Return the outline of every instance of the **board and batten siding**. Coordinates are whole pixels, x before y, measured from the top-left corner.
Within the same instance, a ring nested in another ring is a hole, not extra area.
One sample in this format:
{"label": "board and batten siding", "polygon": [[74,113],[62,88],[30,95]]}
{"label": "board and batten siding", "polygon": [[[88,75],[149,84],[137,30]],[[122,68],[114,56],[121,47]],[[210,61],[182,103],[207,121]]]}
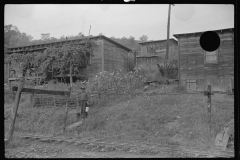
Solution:
{"label": "board and batten siding", "polygon": [[[166,53],[166,40],[161,40],[163,41],[156,41],[145,43],[140,43],[141,47],[141,53],[137,58],[137,65],[140,66],[144,64],[163,64],[165,59]],[[169,41],[169,59],[173,59],[175,58],[177,59],[178,50],[178,46],[176,41],[171,39]],[[149,56],[149,55],[153,55],[154,56]],[[153,49],[150,48],[152,47]],[[156,55],[158,56],[155,56]]]}
{"label": "board and batten siding", "polygon": [[128,53],[129,52],[125,50],[114,44],[109,42],[109,41],[104,40],[104,70],[107,71],[111,72],[116,71],[121,69],[123,71],[125,70],[125,66],[127,62]]}
{"label": "board and batten siding", "polygon": [[197,88],[196,89],[200,91],[207,90],[207,85],[211,85],[213,91],[231,92],[233,88],[234,68],[234,30],[223,30],[222,32],[218,31],[217,32],[220,38],[220,45],[217,50],[217,63],[205,63],[205,52],[200,45],[200,38],[201,34],[189,34],[178,36],[180,67],[180,80],[182,85],[186,85],[187,80],[196,80],[196,84]]}
{"label": "board and batten siding", "polygon": [[80,73],[82,73],[86,75],[87,77],[91,77],[102,71],[102,46],[103,40],[101,39],[95,41],[96,45],[94,47],[93,54],[90,59],[90,65],[80,71]]}

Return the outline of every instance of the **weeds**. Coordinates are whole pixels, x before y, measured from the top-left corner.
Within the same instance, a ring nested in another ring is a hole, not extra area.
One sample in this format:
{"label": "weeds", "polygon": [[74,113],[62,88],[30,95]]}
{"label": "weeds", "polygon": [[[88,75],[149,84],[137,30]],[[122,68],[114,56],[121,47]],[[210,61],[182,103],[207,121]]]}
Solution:
{"label": "weeds", "polygon": [[[163,144],[168,144],[189,145],[202,147],[208,143],[208,132],[207,111],[203,106],[207,104],[201,101],[207,97],[200,95],[167,95],[156,95],[146,96],[140,95],[131,97],[128,94],[142,87],[144,81],[144,77],[157,77],[160,82],[165,80],[159,76],[158,72],[154,73],[154,68],[151,68],[152,72],[148,72],[143,68],[136,68],[135,71],[124,75],[120,72],[111,73],[103,72],[87,82],[87,87],[91,93],[97,91],[100,97],[97,97],[95,101],[90,108],[89,115],[84,124],[78,128],[82,135],[88,136],[107,137],[111,137],[114,139],[123,139],[131,141],[142,141]],[[54,134],[62,130],[63,126],[64,108],[34,108],[30,107],[30,95],[22,95],[16,123],[16,131],[19,132]],[[233,99],[221,96],[216,94],[212,96],[213,109],[212,119],[214,132],[213,139],[228,120],[234,117],[233,103]],[[5,128],[8,132],[12,104],[7,102],[4,106]],[[68,85],[54,84],[50,83],[42,88],[55,89],[63,90],[68,88]],[[67,125],[76,122],[75,110],[71,108],[68,114]],[[168,86],[167,89],[173,92],[185,92],[185,88],[177,86]],[[105,96],[101,94],[114,88],[113,94],[121,92],[126,93],[125,95],[111,96]],[[64,133],[71,135],[76,133],[77,129]],[[77,83],[75,89],[77,90],[81,83]],[[171,139],[177,140],[173,143]],[[149,105],[151,99],[152,105]],[[158,88],[160,91],[162,88]]]}

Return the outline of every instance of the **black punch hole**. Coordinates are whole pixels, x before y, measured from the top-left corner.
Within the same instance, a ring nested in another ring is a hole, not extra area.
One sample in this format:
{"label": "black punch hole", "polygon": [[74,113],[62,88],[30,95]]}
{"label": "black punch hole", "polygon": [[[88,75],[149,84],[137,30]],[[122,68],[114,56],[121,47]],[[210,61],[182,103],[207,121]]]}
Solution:
{"label": "black punch hole", "polygon": [[220,45],[220,39],[219,35],[215,32],[211,31],[207,31],[203,33],[200,38],[200,44],[202,48],[206,51],[210,51],[208,52],[215,51]]}

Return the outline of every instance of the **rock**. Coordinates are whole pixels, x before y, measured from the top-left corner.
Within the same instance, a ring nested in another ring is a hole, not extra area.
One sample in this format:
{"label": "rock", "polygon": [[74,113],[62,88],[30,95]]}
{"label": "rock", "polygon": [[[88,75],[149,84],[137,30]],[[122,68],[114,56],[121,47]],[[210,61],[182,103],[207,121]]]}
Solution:
{"label": "rock", "polygon": [[149,86],[145,86],[143,90],[144,92],[148,90]]}
{"label": "rock", "polygon": [[71,130],[79,126],[83,123],[83,120],[80,121],[75,123],[74,123],[66,128],[68,129],[66,130]]}

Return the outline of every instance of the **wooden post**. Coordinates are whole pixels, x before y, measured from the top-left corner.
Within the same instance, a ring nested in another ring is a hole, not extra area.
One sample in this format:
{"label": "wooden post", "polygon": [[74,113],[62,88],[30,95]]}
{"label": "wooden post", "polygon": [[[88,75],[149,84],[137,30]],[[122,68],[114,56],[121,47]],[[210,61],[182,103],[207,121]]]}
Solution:
{"label": "wooden post", "polygon": [[180,87],[181,82],[180,84],[180,52],[179,39],[178,42],[178,84]]}
{"label": "wooden post", "polygon": [[207,93],[208,91],[208,95],[207,106],[208,104],[207,108],[209,117],[209,122],[210,132],[211,134],[211,85],[208,85],[208,89]]}
{"label": "wooden post", "polygon": [[69,102],[71,90],[71,85],[69,88],[69,92],[67,96],[67,99],[66,103],[65,112],[64,123],[63,132],[65,132],[66,128],[67,116],[68,114]]}
{"label": "wooden post", "polygon": [[72,87],[73,82],[72,73],[72,63],[70,61],[70,86]]}
{"label": "wooden post", "polygon": [[208,96],[207,105],[208,116],[209,128],[209,142],[211,142],[211,95],[213,95],[213,93],[211,91],[211,85],[208,85],[208,87],[207,91],[204,92],[204,95],[207,96]]}
{"label": "wooden post", "polygon": [[105,68],[104,67],[104,40],[102,39],[101,49],[102,55],[102,70],[103,72]]}
{"label": "wooden post", "polygon": [[24,73],[23,75],[18,86],[17,94],[16,94],[14,106],[13,105],[14,109],[14,115],[13,120],[10,127],[9,137],[7,141],[7,143],[10,143],[12,141],[14,129],[16,118],[18,109],[19,103],[21,97],[21,93],[24,83]]}

